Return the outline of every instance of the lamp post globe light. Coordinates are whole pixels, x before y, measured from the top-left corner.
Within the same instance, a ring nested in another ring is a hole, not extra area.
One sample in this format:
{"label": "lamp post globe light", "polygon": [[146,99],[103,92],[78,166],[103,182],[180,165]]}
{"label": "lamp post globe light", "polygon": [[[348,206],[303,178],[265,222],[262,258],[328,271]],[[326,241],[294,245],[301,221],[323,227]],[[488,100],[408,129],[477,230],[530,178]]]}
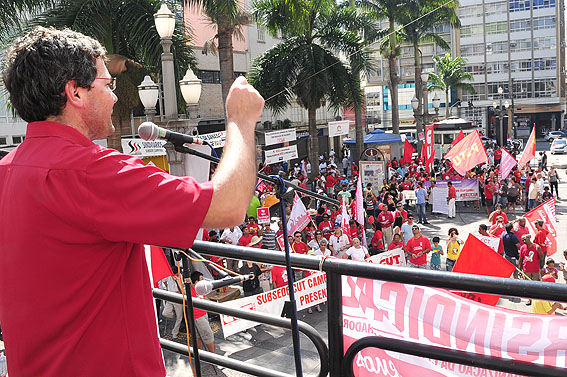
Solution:
{"label": "lamp post globe light", "polygon": [[436,92],[432,100],[432,103],[435,110],[436,116],[437,117],[438,117],[441,100]]}
{"label": "lamp post globe light", "polygon": [[182,80],[179,81],[181,92],[185,102],[189,105],[197,105],[199,101],[201,93],[201,80],[197,78],[193,71],[189,68],[186,73]]}
{"label": "lamp post globe light", "polygon": [[154,117],[156,113],[155,107],[158,99],[159,91],[159,86],[155,83],[153,81],[149,75],[145,75],[143,82],[138,86],[138,91],[139,97],[144,107],[144,112],[146,116],[146,121],[154,121]]}

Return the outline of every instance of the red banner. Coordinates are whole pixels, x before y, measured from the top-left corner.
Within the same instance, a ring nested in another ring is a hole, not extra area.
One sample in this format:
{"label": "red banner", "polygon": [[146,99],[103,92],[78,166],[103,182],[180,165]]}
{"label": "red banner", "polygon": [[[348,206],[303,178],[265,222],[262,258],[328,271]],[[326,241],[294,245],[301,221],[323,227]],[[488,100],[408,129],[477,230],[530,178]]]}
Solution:
{"label": "red banner", "polygon": [[[472,234],[469,235],[453,268],[453,272],[458,272],[470,274],[498,277],[510,277],[515,268],[510,262],[501,256],[491,248]],[[492,306],[496,305],[501,296],[468,292],[454,292],[463,297]]]}
{"label": "red banner", "polygon": [[430,173],[433,169],[434,159],[435,154],[434,147],[434,125],[425,125],[425,151],[426,157],[425,155],[424,160],[426,172]]}
{"label": "red banner", "polygon": [[509,152],[502,148],[502,156],[499,169],[498,176],[499,181],[507,178],[512,169],[519,163],[516,160]]}
{"label": "red banner", "polygon": [[158,282],[165,278],[169,276],[173,276],[174,274],[162,248],[155,246],[150,246],[152,281],[153,279],[154,288],[158,288]]}
{"label": "red banner", "polygon": [[297,231],[302,231],[307,225],[311,220],[311,218],[308,213],[303,203],[300,199],[296,192],[295,195],[292,208],[290,216],[287,223],[288,235],[293,235]]}
{"label": "red banner", "polygon": [[464,176],[466,172],[478,165],[488,161],[488,157],[485,150],[477,130],[470,133],[449,151],[444,158],[451,160],[452,166],[459,174]]}
{"label": "red banner", "polygon": [[555,209],[555,199],[552,198],[525,214],[526,222],[531,234],[535,235],[537,232],[535,221],[539,219],[544,220],[543,228],[549,232],[546,239],[547,249],[547,256],[551,256],[557,252],[557,233]]}
{"label": "red banner", "polygon": [[457,145],[463,138],[464,140],[464,133],[462,129],[461,129],[457,137],[451,144],[453,146]]}
{"label": "red banner", "polygon": [[[345,353],[354,341],[366,336],[381,336],[451,349],[523,362],[567,368],[567,359],[564,354],[567,347],[567,318],[560,316],[530,314],[486,305],[462,298],[445,290],[348,276],[343,276],[342,284],[343,300],[343,337]],[[353,364],[354,375],[360,377],[393,376],[453,377],[492,376],[513,377],[517,375],[503,372],[497,372],[374,348],[366,348],[355,356]]]}
{"label": "red banner", "polygon": [[415,150],[408,140],[406,139],[404,143],[404,147],[403,156],[401,160],[400,161],[401,164],[410,163],[412,160],[412,156]]}
{"label": "red banner", "polygon": [[523,169],[535,156],[536,150],[536,139],[535,134],[536,128],[534,124],[533,129],[521,155],[518,160],[518,165],[519,169]]}

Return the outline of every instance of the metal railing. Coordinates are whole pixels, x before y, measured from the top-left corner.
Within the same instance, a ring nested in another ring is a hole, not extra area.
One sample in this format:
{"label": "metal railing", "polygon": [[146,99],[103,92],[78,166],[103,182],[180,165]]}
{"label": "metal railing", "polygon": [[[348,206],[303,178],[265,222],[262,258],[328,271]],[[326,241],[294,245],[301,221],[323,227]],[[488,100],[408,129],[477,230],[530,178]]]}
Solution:
{"label": "metal railing", "polygon": [[[319,343],[320,336],[309,335],[311,329],[304,333],[314,342],[321,358],[321,373],[329,371],[331,377],[352,375],[352,363],[356,354],[364,348],[371,347],[466,365],[529,376],[546,377],[567,376],[567,368],[560,368],[487,356],[470,352],[457,351],[445,348],[380,337],[365,337],[352,344],[345,354],[343,347],[342,302],[341,276],[346,275],[385,281],[463,291],[529,298],[551,301],[567,302],[567,285],[482,276],[450,272],[434,271],[402,267],[393,267],[331,258],[323,260],[312,256],[291,254],[291,261],[294,268],[320,270],[327,273],[328,342],[329,355],[325,356],[326,348]],[[195,241],[193,249],[202,254],[285,266],[285,254],[280,252],[199,241]],[[214,312],[250,319],[252,315],[267,321],[280,321],[288,327],[289,320],[273,316],[245,311],[235,315],[235,309],[230,309],[217,304],[195,300],[196,307]],[[201,351],[204,360],[240,370],[232,361],[224,361],[218,356]],[[170,292],[154,291],[154,297],[180,300],[181,294],[174,298]],[[180,353],[187,354],[187,350],[183,351],[180,346],[174,346],[162,339],[162,346]],[[260,376],[268,375],[283,376],[279,371],[269,374],[263,369],[248,373]],[[303,324],[299,327],[306,331],[308,325]]]}

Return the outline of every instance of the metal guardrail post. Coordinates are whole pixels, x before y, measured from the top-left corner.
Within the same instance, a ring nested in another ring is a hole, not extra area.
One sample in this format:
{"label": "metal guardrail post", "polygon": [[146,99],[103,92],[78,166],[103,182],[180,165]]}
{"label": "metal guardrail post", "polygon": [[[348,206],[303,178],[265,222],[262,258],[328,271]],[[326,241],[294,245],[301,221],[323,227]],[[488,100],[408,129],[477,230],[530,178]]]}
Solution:
{"label": "metal guardrail post", "polygon": [[330,377],[341,377],[343,356],[343,338],[342,315],[342,296],[341,275],[337,273],[327,273],[327,286],[328,322],[328,338],[329,348],[330,370]]}

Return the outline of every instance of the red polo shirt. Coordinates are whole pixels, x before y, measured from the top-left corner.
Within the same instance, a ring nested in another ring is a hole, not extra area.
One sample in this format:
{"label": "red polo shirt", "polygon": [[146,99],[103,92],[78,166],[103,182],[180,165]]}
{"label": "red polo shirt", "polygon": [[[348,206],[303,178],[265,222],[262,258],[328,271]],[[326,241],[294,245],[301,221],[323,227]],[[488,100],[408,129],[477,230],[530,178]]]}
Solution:
{"label": "red polo shirt", "polygon": [[448,190],[448,199],[456,199],[456,190],[454,186],[450,186]]}
{"label": "red polo shirt", "polygon": [[143,244],[167,245],[187,248],[191,246],[209,206],[213,191],[211,183],[199,184],[189,177],[173,177],[155,167],[144,165],[141,160],[95,144],[71,127],[51,122],[36,122],[28,124],[26,139],[21,145],[0,161],[0,210],[2,221],[0,227],[0,321],[4,335],[10,376],[165,376],[165,370],[158,336],[150,282]]}
{"label": "red polo shirt", "polygon": [[413,237],[408,240],[406,246],[406,251],[411,254],[410,258],[410,262],[416,265],[423,265],[427,263],[427,256],[428,255],[424,254],[418,257],[417,258],[417,254],[426,250],[431,250],[431,246],[430,242],[428,238],[422,235],[417,238]]}

